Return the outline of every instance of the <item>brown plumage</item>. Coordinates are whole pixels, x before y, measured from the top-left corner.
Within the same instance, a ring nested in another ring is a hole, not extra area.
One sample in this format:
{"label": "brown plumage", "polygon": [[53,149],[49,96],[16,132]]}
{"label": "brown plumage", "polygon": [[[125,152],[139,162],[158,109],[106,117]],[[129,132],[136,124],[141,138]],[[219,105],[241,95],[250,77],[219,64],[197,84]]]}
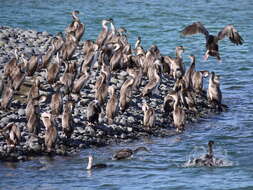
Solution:
{"label": "brown plumage", "polygon": [[147,103],[144,103],[142,107],[142,111],[144,112],[143,123],[144,127],[152,128],[155,124],[155,110],[147,105]]}
{"label": "brown plumage", "polygon": [[102,20],[102,30],[97,38],[96,43],[99,47],[100,48],[104,45],[107,39],[108,35],[108,28],[107,24],[111,23],[110,22],[110,20]]}
{"label": "brown plumage", "polygon": [[19,127],[14,123],[10,123],[2,129],[0,130],[0,134],[2,133],[3,135],[6,139],[7,144],[12,146],[16,147],[16,145],[18,145],[21,139],[21,133]]}
{"label": "brown plumage", "polygon": [[9,108],[9,106],[12,100],[14,93],[14,91],[11,85],[11,81],[8,81],[8,82],[5,86],[3,91],[1,103],[1,109],[7,110],[5,109]]}
{"label": "brown plumage", "polygon": [[52,63],[51,62],[47,68],[47,79],[48,83],[52,85],[53,84],[57,81],[57,78],[60,71],[60,67],[61,63],[58,52],[56,56],[56,61]]}
{"label": "brown plumage", "polygon": [[191,35],[195,34],[200,33],[204,34],[206,38],[206,48],[205,59],[207,60],[209,56],[213,56],[215,57],[219,60],[221,59],[220,56],[219,51],[218,42],[226,37],[228,37],[232,43],[236,44],[237,45],[242,45],[244,41],[238,32],[234,27],[233,25],[228,25],[223,28],[215,37],[215,35],[211,35],[201,22],[194,22],[194,23],[184,28],[181,32],[181,34],[186,35]]}
{"label": "brown plumage", "polygon": [[78,94],[80,94],[80,92],[82,89],[87,83],[89,79],[90,75],[90,73],[88,73],[88,69],[87,66],[85,70],[84,68],[84,73],[81,73],[79,78],[74,81],[72,92]]}
{"label": "brown plumage", "polygon": [[57,135],[57,130],[54,123],[55,123],[53,117],[52,119],[52,115],[49,113],[44,112],[43,114],[42,112],[41,119],[42,121],[46,130],[45,131],[44,141],[46,150],[48,152],[52,152],[54,149],[55,144],[57,139],[58,133]]}
{"label": "brown plumage", "polygon": [[113,160],[118,160],[127,159],[129,158],[134,154],[140,151],[144,151],[149,152],[149,150],[145,147],[139,147],[135,149],[134,150],[129,148],[122,149],[117,151],[116,152],[112,157]]}
{"label": "brown plumage", "polygon": [[219,105],[221,104],[222,98],[222,93],[220,89],[220,83],[219,76],[215,75],[215,73],[213,72],[211,72],[209,80],[208,90],[207,92],[207,96],[210,101],[218,104]]}
{"label": "brown plumage", "polygon": [[131,77],[129,78],[125,81],[121,87],[120,92],[120,97],[119,101],[120,109],[123,113],[126,110],[129,105],[127,104],[129,103],[132,89],[132,85],[134,84],[134,78]]}
{"label": "brown plumage", "polygon": [[113,123],[113,120],[116,114],[118,106],[118,100],[115,92],[115,88],[114,86],[110,86],[108,89],[110,97],[106,106],[106,116],[108,120],[108,123],[111,124]]}
{"label": "brown plumage", "polygon": [[103,105],[108,93],[108,83],[106,77],[106,73],[102,71],[100,75],[100,77],[97,81],[95,85],[95,97],[98,101],[100,105]]}
{"label": "brown plumage", "polygon": [[53,115],[59,115],[62,111],[63,102],[62,97],[62,93],[60,91],[60,86],[57,86],[56,89],[55,93],[52,96],[50,105],[51,111]]}
{"label": "brown plumage", "polygon": [[207,71],[196,71],[195,73],[194,71],[192,78],[193,88],[195,92],[198,92],[196,93],[202,92],[203,88],[203,77],[207,77],[209,74],[209,72]]}
{"label": "brown plumage", "polygon": [[74,128],[73,123],[72,112],[72,108],[71,104],[67,103],[65,103],[63,107],[62,120],[62,128],[64,133],[67,138],[70,138],[73,132]]}

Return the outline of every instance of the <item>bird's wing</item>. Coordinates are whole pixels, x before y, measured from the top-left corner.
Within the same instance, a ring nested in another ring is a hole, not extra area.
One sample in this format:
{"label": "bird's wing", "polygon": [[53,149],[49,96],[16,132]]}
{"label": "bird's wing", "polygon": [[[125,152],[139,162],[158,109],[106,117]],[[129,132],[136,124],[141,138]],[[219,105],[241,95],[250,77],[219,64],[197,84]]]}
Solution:
{"label": "bird's wing", "polygon": [[202,23],[200,22],[194,22],[194,23],[184,28],[181,32],[181,34],[186,35],[191,35],[195,34],[200,33],[204,34],[206,37],[210,34],[209,33]]}
{"label": "bird's wing", "polygon": [[240,36],[238,32],[234,27],[233,25],[228,25],[222,29],[218,34],[218,40],[221,40],[225,38],[226,37],[228,37],[232,43],[236,44],[237,45],[242,45],[244,41],[241,36]]}

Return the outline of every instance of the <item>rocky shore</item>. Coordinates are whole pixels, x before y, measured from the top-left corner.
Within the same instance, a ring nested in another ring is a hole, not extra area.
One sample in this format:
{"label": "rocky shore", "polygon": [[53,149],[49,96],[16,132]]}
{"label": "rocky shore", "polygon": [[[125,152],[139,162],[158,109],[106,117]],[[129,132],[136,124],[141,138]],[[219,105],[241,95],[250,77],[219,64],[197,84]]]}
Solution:
{"label": "rocky shore", "polygon": [[[84,148],[90,148],[94,146],[104,146],[119,142],[127,142],[147,136],[165,137],[178,134],[173,124],[172,113],[165,113],[163,109],[164,98],[173,87],[176,81],[166,73],[162,73],[159,89],[159,95],[155,95],[142,97],[141,91],[147,83],[147,76],[143,76],[141,84],[139,89],[133,91],[129,107],[124,113],[118,111],[114,120],[113,124],[108,124],[105,115],[105,107],[100,115],[98,124],[89,125],[86,116],[87,107],[90,101],[94,100],[94,86],[99,75],[95,67],[91,72],[91,76],[88,82],[82,90],[79,97],[74,96],[75,103],[75,107],[72,114],[74,125],[74,130],[70,139],[67,139],[63,133],[61,125],[61,117],[55,119],[58,136],[54,152],[50,153],[46,152],[44,142],[45,128],[41,127],[38,135],[30,134],[27,129],[27,120],[25,111],[27,104],[27,95],[35,76],[40,79],[40,94],[47,96],[47,100],[39,104],[41,112],[50,111],[49,106],[52,89],[46,80],[46,70],[36,71],[34,76],[26,76],[24,81],[20,89],[16,91],[8,109],[6,110],[0,110],[0,129],[3,129],[9,123],[14,122],[19,128],[21,132],[21,139],[19,144],[14,147],[7,145],[5,136],[0,135],[0,160],[5,161],[23,161],[28,160],[35,156],[48,155],[72,155]],[[27,59],[34,55],[39,55],[45,53],[52,45],[53,36],[46,32],[39,32],[31,30],[23,30],[18,28],[0,27],[0,77],[1,83],[3,85],[4,67],[14,55],[15,48],[19,56],[23,53]],[[194,122],[206,117],[215,112],[220,112],[219,106],[208,103],[206,93],[199,93],[195,98],[197,112],[186,110],[186,129]],[[154,127],[150,128],[143,127],[143,115],[142,106],[144,101],[148,103],[155,111],[156,119]],[[110,81],[110,85],[115,85],[116,89],[116,93],[119,98],[119,92],[122,85],[129,75],[125,70],[120,70],[112,73],[112,77]],[[84,42],[80,40],[72,60],[80,64],[83,60],[84,54],[82,49]],[[52,61],[56,58],[54,54]]]}

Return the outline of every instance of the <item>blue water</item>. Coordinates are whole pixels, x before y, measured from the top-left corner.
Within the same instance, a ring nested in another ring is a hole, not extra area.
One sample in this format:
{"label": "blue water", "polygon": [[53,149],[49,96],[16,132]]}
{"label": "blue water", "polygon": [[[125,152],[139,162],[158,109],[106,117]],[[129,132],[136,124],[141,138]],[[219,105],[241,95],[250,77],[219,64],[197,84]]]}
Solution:
{"label": "blue water", "polygon": [[[86,29],[84,39],[95,39],[101,29],[101,19],[112,17],[118,27],[123,26],[128,30],[129,41],[133,44],[139,34],[142,38],[143,44],[146,49],[153,44],[157,44],[163,54],[174,56],[175,45],[183,45],[188,47],[185,56],[186,63],[189,63],[188,54],[194,54],[197,58],[196,66],[198,70],[204,69],[218,73],[221,77],[221,89],[223,93],[223,102],[229,106],[229,110],[218,115],[214,114],[198,123],[190,124],[184,134],[168,138],[155,138],[143,140],[130,144],[122,144],[109,147],[85,150],[78,154],[66,158],[58,157],[52,160],[41,158],[28,162],[13,164],[0,163],[0,189],[193,189],[211,190],[234,189],[253,189],[253,101],[253,62],[253,40],[253,2],[249,0],[239,1],[221,0],[205,0],[192,1],[180,0],[140,1],[132,0],[124,1],[110,0],[87,1],[77,0],[68,1],[52,0],[1,0],[0,5],[0,25],[4,25],[26,29],[33,29],[39,31],[47,31],[53,34],[64,30],[71,20],[70,11],[78,9],[81,13],[80,18],[85,23]],[[201,21],[208,28],[210,33],[216,33],[227,24],[233,24],[245,40],[244,46],[235,46],[228,39],[221,41],[220,46],[222,63],[218,63],[215,59],[211,58],[208,62],[203,62],[204,48],[204,36],[198,35],[187,37],[180,37],[179,30],[195,21]],[[230,164],[226,167],[209,168],[203,167],[184,167],[185,164],[194,150],[206,145],[207,141],[211,139],[215,141],[215,152]],[[133,159],[116,162],[110,160],[112,153],[120,147],[134,147],[144,145],[151,149],[151,153],[138,153]],[[88,153],[94,153],[95,161],[111,164],[110,168],[89,172],[85,170]]]}

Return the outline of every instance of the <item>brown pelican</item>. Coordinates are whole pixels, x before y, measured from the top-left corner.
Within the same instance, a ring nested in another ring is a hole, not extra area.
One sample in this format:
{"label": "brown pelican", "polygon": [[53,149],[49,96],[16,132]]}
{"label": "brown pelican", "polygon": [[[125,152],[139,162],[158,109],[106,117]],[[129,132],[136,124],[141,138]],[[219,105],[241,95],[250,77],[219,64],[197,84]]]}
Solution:
{"label": "brown pelican", "polygon": [[69,103],[65,103],[67,104],[64,104],[63,108],[62,119],[62,128],[65,135],[68,139],[70,138],[73,132],[74,128],[73,124],[72,111],[71,105]]}
{"label": "brown pelican", "polygon": [[82,37],[84,33],[85,28],[84,24],[82,24],[80,20],[77,16],[78,13],[79,15],[79,11],[74,11],[72,12],[73,20],[72,24],[74,28],[75,36],[78,42],[79,42]]}
{"label": "brown pelican", "polygon": [[149,152],[149,150],[145,147],[139,147],[133,150],[129,148],[123,149],[116,151],[116,152],[112,157],[113,160],[120,160],[129,158],[134,154],[140,151],[145,151]]}
{"label": "brown pelican", "polygon": [[120,92],[120,98],[119,100],[120,110],[123,112],[127,109],[129,101],[130,101],[131,92],[132,90],[132,86],[134,83],[134,78],[131,77],[129,78],[125,81],[121,87]]}
{"label": "brown pelican", "polygon": [[165,96],[164,100],[163,107],[164,112],[169,113],[171,113],[173,111],[174,99],[170,94],[172,92],[170,92]]}
{"label": "brown pelican", "polygon": [[155,124],[155,110],[147,105],[147,103],[144,103],[142,107],[142,110],[144,113],[143,123],[144,127],[152,128]]}
{"label": "brown pelican", "polygon": [[63,102],[62,97],[62,93],[60,91],[60,85],[58,85],[57,87],[56,85],[56,90],[54,94],[52,95],[51,100],[50,106],[52,114],[55,115],[59,115],[62,111]]}
{"label": "brown pelican", "polygon": [[4,86],[4,91],[3,89],[1,104],[0,104],[2,109],[6,110],[9,106],[12,100],[14,93],[14,91],[11,84],[11,81],[7,81],[9,82]]}
{"label": "brown pelican", "polygon": [[47,68],[47,79],[48,83],[52,85],[53,84],[57,81],[57,77],[60,71],[60,67],[61,63],[59,56],[59,53],[57,53],[56,58],[56,62],[50,64]]}
{"label": "brown pelican", "polygon": [[222,93],[220,89],[220,83],[219,76],[215,75],[215,73],[213,72],[211,72],[209,80],[209,82],[207,94],[208,99],[212,102],[214,102],[218,104],[219,105],[221,104],[222,98]]}
{"label": "brown pelican", "polygon": [[79,78],[74,81],[72,92],[78,94],[80,94],[80,92],[82,89],[87,83],[89,79],[90,75],[90,73],[88,73],[88,68],[87,66],[84,70],[84,73],[81,73]]}
{"label": "brown pelican", "polygon": [[107,24],[108,24],[112,21],[108,20],[102,20],[102,30],[98,37],[97,38],[96,43],[99,47],[100,48],[104,45],[107,39],[108,35],[108,28]]}
{"label": "brown pelican", "polygon": [[180,94],[179,96],[180,91],[178,92],[174,92],[176,91],[172,92],[171,92],[170,96],[172,96],[174,100],[173,111],[173,118],[174,124],[177,130],[177,131],[182,132],[180,131],[184,130],[185,122],[185,114],[184,110],[180,107],[179,106]]}
{"label": "brown pelican", "polygon": [[193,73],[192,78],[193,87],[194,91],[198,92],[196,93],[202,92],[203,88],[203,77],[207,77],[209,74],[209,72],[207,71],[197,71]]}
{"label": "brown pelican", "polygon": [[95,101],[91,101],[88,105],[86,113],[88,122],[92,123],[97,122],[98,122],[99,116],[99,115],[101,112],[101,108],[97,100],[93,100]]}
{"label": "brown pelican", "polygon": [[14,123],[10,123],[2,129],[0,130],[0,134],[2,133],[6,138],[7,144],[16,147],[14,146],[18,145],[21,139],[21,133],[19,127]]}
{"label": "brown pelican", "polygon": [[39,133],[40,127],[40,123],[39,116],[40,112],[38,100],[37,99],[39,98],[30,98],[28,102],[26,108],[26,112],[27,126],[28,132],[37,135]]}
{"label": "brown pelican", "polygon": [[106,116],[108,120],[108,123],[111,124],[113,123],[113,120],[116,114],[116,113],[118,106],[118,101],[117,97],[115,93],[115,88],[114,86],[110,86],[108,89],[108,90],[110,97],[106,106]]}
{"label": "brown pelican", "polygon": [[181,46],[177,46],[176,49],[176,58],[173,58],[169,56],[167,57],[170,62],[170,68],[172,75],[175,78],[173,79],[181,78],[184,74],[184,66],[183,62],[182,53],[184,52],[185,48],[186,47]]}
{"label": "brown pelican", "polygon": [[95,87],[95,97],[98,101],[100,105],[104,105],[103,104],[107,96],[108,92],[108,83],[106,77],[106,73],[102,71],[99,78],[96,82]]}
{"label": "brown pelican", "polygon": [[88,170],[101,168],[105,168],[108,166],[105,164],[100,164],[102,163],[93,165],[93,159],[94,159],[92,155],[89,155],[88,158],[88,164],[86,168]]}
{"label": "brown pelican", "polygon": [[139,89],[140,84],[141,84],[143,73],[142,68],[140,67],[136,68],[136,67],[130,69],[129,67],[127,70],[128,74],[134,78],[135,80],[133,86],[133,90],[135,90]]}
{"label": "brown pelican", "polygon": [[51,114],[49,113],[44,112],[41,116],[41,119],[44,125],[46,130],[45,133],[44,142],[46,147],[46,151],[48,152],[52,152],[54,148],[57,138],[57,130],[54,124],[54,119],[53,119]]}
{"label": "brown pelican", "polygon": [[234,27],[233,25],[228,25],[221,30],[217,35],[218,36],[211,35],[201,22],[194,22],[194,23],[184,28],[181,32],[184,35],[191,35],[195,34],[200,33],[204,34],[206,38],[206,48],[207,50],[204,57],[205,59],[206,60],[207,60],[209,56],[213,56],[217,58],[219,60],[221,60],[219,52],[218,42],[226,37],[228,37],[232,43],[236,44],[237,45],[242,45],[244,41],[237,31]]}

